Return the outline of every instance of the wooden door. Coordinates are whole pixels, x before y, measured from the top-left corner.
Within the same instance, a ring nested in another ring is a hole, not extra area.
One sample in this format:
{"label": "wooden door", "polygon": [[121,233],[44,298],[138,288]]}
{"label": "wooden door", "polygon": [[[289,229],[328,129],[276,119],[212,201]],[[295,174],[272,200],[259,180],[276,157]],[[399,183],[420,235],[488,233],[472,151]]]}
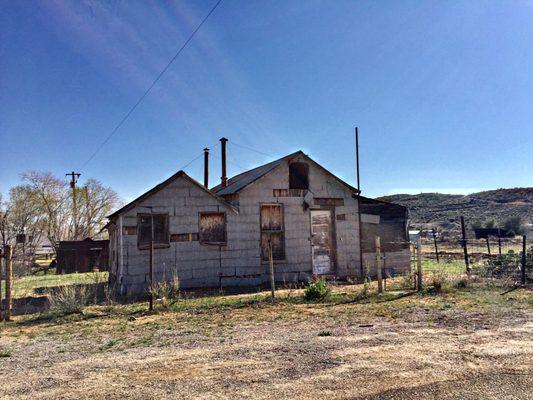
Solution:
{"label": "wooden door", "polygon": [[333,273],[332,239],[331,238],[331,210],[311,210],[311,234],[312,254],[313,274],[320,275],[324,275]]}

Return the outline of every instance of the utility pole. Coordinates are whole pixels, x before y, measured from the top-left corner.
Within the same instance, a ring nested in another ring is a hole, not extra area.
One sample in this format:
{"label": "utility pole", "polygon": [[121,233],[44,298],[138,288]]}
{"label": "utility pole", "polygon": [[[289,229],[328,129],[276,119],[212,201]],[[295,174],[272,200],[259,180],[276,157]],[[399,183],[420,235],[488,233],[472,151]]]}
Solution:
{"label": "utility pole", "polygon": [[70,186],[72,188],[73,204],[73,222],[74,228],[73,237],[75,241],[77,238],[78,231],[77,222],[77,212],[76,191],[76,185],[77,181],[81,174],[80,173],[76,173],[73,171],[70,173],[64,174],[71,177]]}
{"label": "utility pole", "polygon": [[362,244],[363,238],[362,234],[361,213],[360,178],[359,153],[359,142],[358,127],[355,127],[355,154],[356,168],[357,190],[357,195],[358,217],[359,239],[359,253],[360,269],[361,279],[362,283],[365,280],[363,264],[363,248]]}

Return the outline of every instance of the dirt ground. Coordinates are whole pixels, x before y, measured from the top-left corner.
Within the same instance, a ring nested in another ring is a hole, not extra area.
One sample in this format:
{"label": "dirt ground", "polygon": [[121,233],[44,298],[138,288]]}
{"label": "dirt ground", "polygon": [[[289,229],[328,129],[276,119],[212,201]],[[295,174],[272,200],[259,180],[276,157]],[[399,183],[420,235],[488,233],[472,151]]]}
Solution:
{"label": "dirt ground", "polygon": [[[235,399],[239,398],[264,399],[296,398],[305,399],[533,399],[533,297],[531,291],[519,290],[501,296],[502,289],[474,289],[445,294],[401,297],[392,294],[363,301],[352,299],[350,291],[358,288],[340,288],[341,293],[330,300],[311,304],[287,299],[275,302],[265,301],[265,295],[227,296],[222,303],[199,301],[181,304],[179,308],[150,315],[139,311],[144,305],[108,307],[94,307],[83,314],[49,320],[21,318],[3,328],[0,340],[0,396],[4,399],[135,399],[158,398]],[[302,296],[297,291],[284,296]]]}

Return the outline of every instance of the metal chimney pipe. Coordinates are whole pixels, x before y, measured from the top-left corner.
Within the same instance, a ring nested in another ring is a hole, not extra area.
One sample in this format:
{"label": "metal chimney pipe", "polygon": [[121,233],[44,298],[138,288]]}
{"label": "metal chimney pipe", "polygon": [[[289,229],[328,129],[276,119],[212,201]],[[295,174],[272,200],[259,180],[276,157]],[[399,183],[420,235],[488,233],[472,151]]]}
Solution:
{"label": "metal chimney pipe", "polygon": [[226,187],[228,178],[227,179],[226,164],[226,144],[228,140],[228,139],[223,137],[220,139],[221,145],[221,150],[222,168],[222,172],[221,181],[222,187]]}
{"label": "metal chimney pipe", "polygon": [[209,187],[209,148],[204,148],[204,187],[208,189]]}

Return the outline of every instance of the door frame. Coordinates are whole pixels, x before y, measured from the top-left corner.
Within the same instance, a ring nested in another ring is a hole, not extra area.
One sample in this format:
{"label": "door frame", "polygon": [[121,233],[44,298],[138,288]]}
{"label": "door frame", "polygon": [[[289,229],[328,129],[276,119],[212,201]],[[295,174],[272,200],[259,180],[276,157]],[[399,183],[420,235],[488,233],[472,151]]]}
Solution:
{"label": "door frame", "polygon": [[329,211],[330,215],[330,251],[331,273],[322,275],[322,276],[333,275],[337,275],[337,249],[336,236],[335,213],[335,206],[314,206],[309,209],[309,220],[310,244],[311,266],[311,271],[314,276],[313,254],[312,229],[312,211]]}

